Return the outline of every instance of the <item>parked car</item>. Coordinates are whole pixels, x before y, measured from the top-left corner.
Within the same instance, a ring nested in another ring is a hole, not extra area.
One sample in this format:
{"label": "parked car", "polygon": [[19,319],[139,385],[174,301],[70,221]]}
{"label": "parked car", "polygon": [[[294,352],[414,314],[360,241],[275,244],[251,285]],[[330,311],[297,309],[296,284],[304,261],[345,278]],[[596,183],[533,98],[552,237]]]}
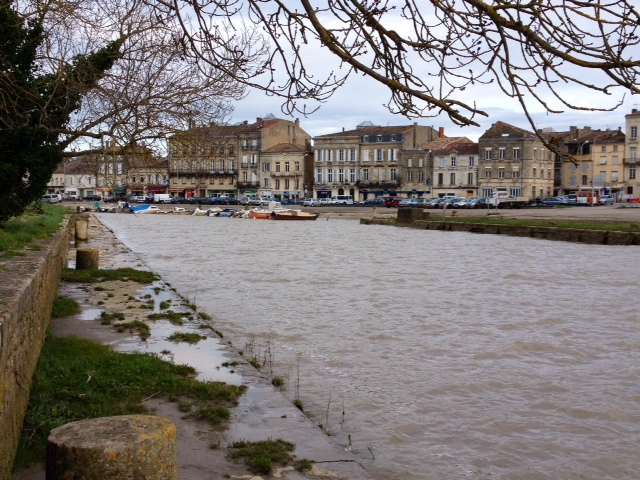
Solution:
{"label": "parked car", "polygon": [[615,201],[613,197],[610,195],[605,194],[600,196],[600,205],[613,205]]}
{"label": "parked car", "polygon": [[147,197],[146,196],[138,195],[134,195],[129,198],[129,201],[133,203],[146,203],[147,201]]}
{"label": "parked car", "polygon": [[368,199],[363,202],[363,205],[370,206],[383,206],[385,202],[383,198],[379,197],[372,199]]}
{"label": "parked car", "polygon": [[569,201],[566,197],[558,196],[556,197],[552,197],[546,198],[541,201],[541,204],[549,206],[558,206],[569,205]]}
{"label": "parked car", "polygon": [[465,208],[470,209],[476,209],[487,208],[489,207],[488,198],[486,197],[476,197],[471,199],[465,204]]}
{"label": "parked car", "polygon": [[318,206],[325,206],[330,205],[333,203],[331,198],[320,198],[319,201],[320,205]]}
{"label": "parked car", "polygon": [[171,201],[170,203],[173,204],[184,204],[188,203],[188,200],[184,197],[174,197]]}
{"label": "parked car", "polygon": [[427,207],[425,208],[437,208],[438,204],[440,203],[442,199],[438,198],[433,198],[428,200],[425,206]]}
{"label": "parked car", "polygon": [[58,194],[46,194],[41,196],[41,202],[53,204],[54,203],[60,203],[62,200],[62,196]]}
{"label": "parked car", "polygon": [[452,208],[453,204],[458,201],[462,199],[458,197],[443,197],[442,201],[438,204],[437,208],[438,208],[444,209],[446,205],[446,208]]}
{"label": "parked car", "polygon": [[314,207],[321,206],[321,204],[319,200],[314,198],[305,198],[303,201],[302,205],[305,206]]}
{"label": "parked car", "polygon": [[385,207],[389,208],[394,207],[398,207],[398,206],[403,199],[401,197],[393,196],[391,197],[385,197],[384,200],[385,204],[384,202]]}
{"label": "parked car", "polygon": [[103,198],[99,195],[88,195],[83,197],[82,196],[82,201],[101,201],[102,199]]}
{"label": "parked car", "polygon": [[451,203],[450,207],[457,208],[465,208],[466,203],[468,203],[470,199],[468,198],[459,198],[461,199],[455,201]]}
{"label": "parked car", "polygon": [[397,208],[425,208],[426,202],[427,204],[427,199],[423,198],[408,198],[400,201]]}

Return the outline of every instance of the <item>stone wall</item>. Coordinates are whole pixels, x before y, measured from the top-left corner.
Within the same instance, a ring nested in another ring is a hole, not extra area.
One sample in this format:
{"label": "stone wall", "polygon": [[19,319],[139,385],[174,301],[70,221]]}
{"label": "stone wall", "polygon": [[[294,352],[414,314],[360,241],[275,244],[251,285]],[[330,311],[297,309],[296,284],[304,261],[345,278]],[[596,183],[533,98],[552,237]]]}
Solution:
{"label": "stone wall", "polygon": [[72,234],[73,221],[65,220],[62,226],[53,237],[39,243],[38,249],[28,248],[23,251],[24,255],[0,263],[0,467],[0,480],[8,480],[11,476],[12,467],[28,402],[32,377],[36,367],[40,352],[51,317],[52,306],[58,290],[62,270],[67,264],[67,256]]}
{"label": "stone wall", "polygon": [[399,209],[397,219],[383,219],[361,220],[361,223],[370,224],[393,224],[397,226],[421,229],[477,233],[525,237],[590,244],[609,245],[640,245],[640,234],[628,232],[562,228],[550,226],[528,226],[493,224],[452,222],[442,219],[442,214],[431,216],[430,212],[417,209]]}

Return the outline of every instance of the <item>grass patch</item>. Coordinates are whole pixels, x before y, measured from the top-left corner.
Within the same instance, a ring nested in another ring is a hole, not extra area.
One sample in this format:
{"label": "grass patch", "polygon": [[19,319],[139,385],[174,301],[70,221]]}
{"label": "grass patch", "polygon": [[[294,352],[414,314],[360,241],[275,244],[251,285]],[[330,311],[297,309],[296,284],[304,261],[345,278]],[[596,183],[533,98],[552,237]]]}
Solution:
{"label": "grass patch", "polygon": [[126,318],[122,312],[101,312],[100,316],[97,318],[102,325],[109,325],[115,320],[123,321]]}
{"label": "grass patch", "polygon": [[130,268],[123,268],[108,270],[78,270],[65,268],[62,273],[62,280],[69,282],[94,283],[105,281],[133,281],[144,284],[152,283],[160,278],[157,275],[151,272],[137,270]]}
{"label": "grass patch", "polygon": [[139,320],[135,320],[125,323],[121,323],[117,325],[117,332],[121,333],[127,330],[132,333],[135,331],[143,340],[147,339],[150,335],[150,330],[149,326],[145,323]]}
{"label": "grass patch", "polygon": [[[563,220],[555,219],[551,220],[519,219],[491,217],[447,217],[446,221],[450,223],[467,223],[501,225],[527,226],[546,227],[551,227],[573,229],[584,229],[605,231],[640,232],[640,227],[637,223],[625,222],[614,222],[587,220]],[[582,207],[572,207],[576,209]]]}
{"label": "grass patch", "polygon": [[164,310],[168,309],[171,305],[171,301],[161,301],[159,305],[160,310]]}
{"label": "grass patch", "polygon": [[249,359],[248,358],[248,363],[254,367],[255,368],[259,370],[262,366],[259,360],[256,356],[254,356]]}
{"label": "grass patch", "polygon": [[299,399],[294,399],[292,404],[302,412],[304,412],[304,406],[303,402]]}
{"label": "grass patch", "polygon": [[42,210],[38,210],[31,208],[27,209],[23,214],[0,224],[0,251],[4,258],[11,258],[21,254],[18,252],[29,246],[35,250],[33,242],[51,237],[59,228],[64,217],[67,212],[66,208],[56,205],[42,204]]}
{"label": "grass patch", "polygon": [[270,474],[273,470],[274,464],[285,466],[289,462],[293,461],[292,453],[295,448],[294,444],[280,439],[255,442],[241,441],[235,442],[230,445],[231,451],[227,457],[236,460],[243,460],[248,467],[255,473],[262,474]]}
{"label": "grass patch", "polygon": [[110,347],[74,337],[49,337],[44,344],[33,380],[29,405],[25,420],[16,461],[16,469],[45,460],[47,437],[52,429],[73,421],[90,418],[141,413],[149,413],[141,402],[152,395],[175,399],[182,402],[188,399],[201,405],[215,406],[224,409],[237,405],[237,398],[247,390],[245,386],[228,385],[221,382],[202,382],[191,378],[195,369],[187,365],[176,365],[152,355],[139,353],[127,354],[114,352]]}
{"label": "grass patch", "polygon": [[179,313],[169,310],[169,311],[157,313],[150,314],[146,317],[150,320],[155,320],[166,319],[170,321],[174,325],[180,326],[184,324],[183,316],[191,316],[187,313]]}
{"label": "grass patch", "polygon": [[54,301],[52,312],[52,318],[62,318],[71,316],[77,314],[81,312],[81,308],[79,304],[74,300],[70,298],[61,296],[57,296]]}
{"label": "grass patch", "polygon": [[272,385],[278,388],[282,387],[285,383],[283,379],[281,377],[277,376],[272,379]]}
{"label": "grass patch", "polygon": [[190,344],[195,344],[202,340],[206,339],[208,337],[194,333],[176,332],[169,336],[167,340],[177,343],[182,342]]}
{"label": "grass patch", "polygon": [[204,312],[198,312],[198,315],[200,319],[209,321],[212,320],[212,317],[208,314]]}

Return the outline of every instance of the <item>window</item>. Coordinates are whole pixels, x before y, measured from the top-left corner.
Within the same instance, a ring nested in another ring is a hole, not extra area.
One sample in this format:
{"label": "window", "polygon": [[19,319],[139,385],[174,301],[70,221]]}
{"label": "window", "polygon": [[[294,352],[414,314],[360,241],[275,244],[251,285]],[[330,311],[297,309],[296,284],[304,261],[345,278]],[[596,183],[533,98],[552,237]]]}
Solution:
{"label": "window", "polygon": [[298,161],[294,162],[294,170],[295,172],[299,172],[300,170],[300,163],[301,162]]}
{"label": "window", "polygon": [[396,181],[397,179],[397,169],[393,168],[389,169],[389,180],[392,181]]}
{"label": "window", "polygon": [[356,160],[356,150],[354,149],[350,149],[350,160],[351,162],[355,162]]}
{"label": "window", "polygon": [[376,141],[378,142],[382,142],[382,135],[377,135],[376,137]]}
{"label": "window", "polygon": [[607,150],[606,151],[606,147],[607,146],[603,145],[601,147],[601,152],[606,152]]}
{"label": "window", "polygon": [[418,165],[419,167],[423,167],[424,165],[424,161],[421,157],[419,160],[418,158]]}
{"label": "window", "polygon": [[520,170],[518,169],[514,169],[512,172],[512,178],[520,178]]}
{"label": "window", "polygon": [[263,187],[268,188],[270,187],[270,179],[268,177],[264,177],[266,178],[263,178]]}
{"label": "window", "polygon": [[271,171],[270,170],[270,163],[268,162],[263,162],[262,167],[263,165],[262,171],[267,172]]}
{"label": "window", "polygon": [[381,149],[376,149],[375,153],[376,155],[376,161],[383,161],[383,150]]}
{"label": "window", "polygon": [[420,182],[420,183],[424,181],[424,173],[423,171],[419,171],[418,174],[418,182]]}
{"label": "window", "polygon": [[327,162],[331,162],[332,160],[332,150],[328,149],[326,152],[326,160]]}
{"label": "window", "polygon": [[327,181],[328,183],[332,183],[333,181],[333,169],[329,168],[331,169],[327,169]]}
{"label": "window", "polygon": [[390,149],[389,152],[389,161],[396,161],[396,150],[394,149]]}
{"label": "window", "polygon": [[537,160],[538,158],[538,152],[537,148],[534,148],[533,151],[533,160]]}
{"label": "window", "polygon": [[440,168],[444,168],[445,166],[445,158],[446,157],[443,156],[439,157],[439,164]]}
{"label": "window", "polygon": [[350,168],[350,183],[355,183],[356,181],[356,171],[353,167],[351,170]]}
{"label": "window", "polygon": [[472,173],[468,173],[467,176],[468,176],[467,183],[469,185],[473,185],[474,181],[474,174]]}
{"label": "window", "polygon": [[537,172],[536,168],[533,168],[532,173],[532,178],[534,178],[535,180]]}
{"label": "window", "polygon": [[492,153],[493,153],[491,149],[486,149],[485,152],[485,159],[487,160],[491,160],[492,158]]}
{"label": "window", "polygon": [[618,150],[618,145],[613,145],[613,152],[617,152]]}
{"label": "window", "polygon": [[601,158],[600,156],[600,164],[602,165],[606,165],[607,161],[607,157],[606,156],[602,156]]}
{"label": "window", "polygon": [[252,149],[256,150],[258,147],[258,140],[256,139],[252,139]]}
{"label": "window", "polygon": [[513,148],[513,159],[520,159],[520,148]]}
{"label": "window", "polygon": [[410,168],[412,167],[412,158],[408,158],[407,161],[407,167]]}
{"label": "window", "polygon": [[318,162],[322,162],[323,160],[323,151],[321,150],[317,150],[317,160]]}
{"label": "window", "polygon": [[285,172],[290,172],[290,162],[285,162]]}
{"label": "window", "polygon": [[522,195],[522,191],[521,187],[517,186],[516,188],[515,186],[509,188],[509,195],[511,195],[517,197],[518,197]]}
{"label": "window", "polygon": [[455,173],[451,173],[450,176],[450,185],[455,185],[456,183],[456,175]]}
{"label": "window", "polygon": [[443,177],[444,174],[442,173],[438,173],[438,185],[442,185],[444,184]]}
{"label": "window", "polygon": [[242,176],[243,180],[242,179],[243,183],[245,183],[249,182],[248,181],[248,172],[244,171],[246,172],[243,172]]}
{"label": "window", "polygon": [[469,167],[474,167],[475,165],[475,157],[473,156],[469,156]]}
{"label": "window", "polygon": [[370,170],[368,169],[362,169],[362,180],[365,181],[369,181],[370,179]]}
{"label": "window", "polygon": [[407,171],[407,182],[412,182],[412,171]]}
{"label": "window", "polygon": [[504,167],[499,167],[498,174],[498,178],[502,178],[501,179],[505,178],[505,171]]}
{"label": "window", "polygon": [[452,167],[456,167],[456,162],[457,160],[455,156],[452,156],[450,159],[451,168]]}
{"label": "window", "polygon": [[613,156],[612,159],[612,164],[615,165],[619,165],[619,157],[617,156]]}
{"label": "window", "polygon": [[284,180],[284,189],[287,190],[290,188],[290,178],[289,180],[288,178]]}
{"label": "window", "polygon": [[338,182],[343,183],[345,182],[345,172],[343,168],[340,168],[338,171]]}
{"label": "window", "polygon": [[275,162],[275,172],[281,172],[281,166],[280,162]]}
{"label": "window", "polygon": [[588,176],[586,175],[582,175],[581,180],[581,185],[583,186],[587,186],[588,184]]}
{"label": "window", "polygon": [[636,168],[635,166],[631,166],[629,169],[629,179],[631,180],[635,180],[636,178]]}
{"label": "window", "polygon": [[630,160],[633,164],[634,163],[637,161],[637,147],[630,147]]}
{"label": "window", "polygon": [[505,150],[504,148],[500,148],[499,150],[499,154],[498,158],[501,160],[504,160],[505,158]]}
{"label": "window", "polygon": [[632,126],[630,130],[630,136],[632,139],[636,139],[638,135],[637,136],[638,128],[637,126]]}
{"label": "window", "polygon": [[275,184],[274,188],[277,190],[280,190],[280,179],[275,179]]}
{"label": "window", "polygon": [[345,150],[343,149],[339,149],[338,152],[338,159],[340,162],[344,162],[345,158]]}
{"label": "window", "polygon": [[612,173],[611,171],[611,182],[617,182],[618,180],[618,173],[617,171],[613,171]]}
{"label": "window", "polygon": [[491,170],[489,169],[485,169],[485,177],[486,179],[490,179],[491,177]]}
{"label": "window", "polygon": [[370,151],[368,150],[364,150],[364,156],[363,160],[364,162],[368,162],[369,160],[369,155]]}
{"label": "window", "polygon": [[323,173],[322,169],[318,168],[316,171],[316,182],[320,184],[323,182]]}

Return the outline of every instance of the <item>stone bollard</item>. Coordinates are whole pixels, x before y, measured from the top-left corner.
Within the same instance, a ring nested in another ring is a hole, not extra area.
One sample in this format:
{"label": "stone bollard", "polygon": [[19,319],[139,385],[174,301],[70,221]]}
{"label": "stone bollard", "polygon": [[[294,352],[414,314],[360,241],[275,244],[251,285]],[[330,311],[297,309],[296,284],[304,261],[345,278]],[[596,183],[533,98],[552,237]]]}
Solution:
{"label": "stone bollard", "polygon": [[70,423],[52,430],[48,439],[46,461],[46,480],[76,479],[89,480],[112,480],[133,479],[156,480],[178,480],[176,430],[174,424],[166,418],[146,415],[125,415],[90,419]]}
{"label": "stone bollard", "polygon": [[80,220],[79,219],[76,223],[75,228],[75,240],[78,241],[86,241],[88,238],[88,221]]}
{"label": "stone bollard", "polygon": [[95,270],[99,269],[99,251],[95,249],[77,249],[76,252],[76,270]]}

